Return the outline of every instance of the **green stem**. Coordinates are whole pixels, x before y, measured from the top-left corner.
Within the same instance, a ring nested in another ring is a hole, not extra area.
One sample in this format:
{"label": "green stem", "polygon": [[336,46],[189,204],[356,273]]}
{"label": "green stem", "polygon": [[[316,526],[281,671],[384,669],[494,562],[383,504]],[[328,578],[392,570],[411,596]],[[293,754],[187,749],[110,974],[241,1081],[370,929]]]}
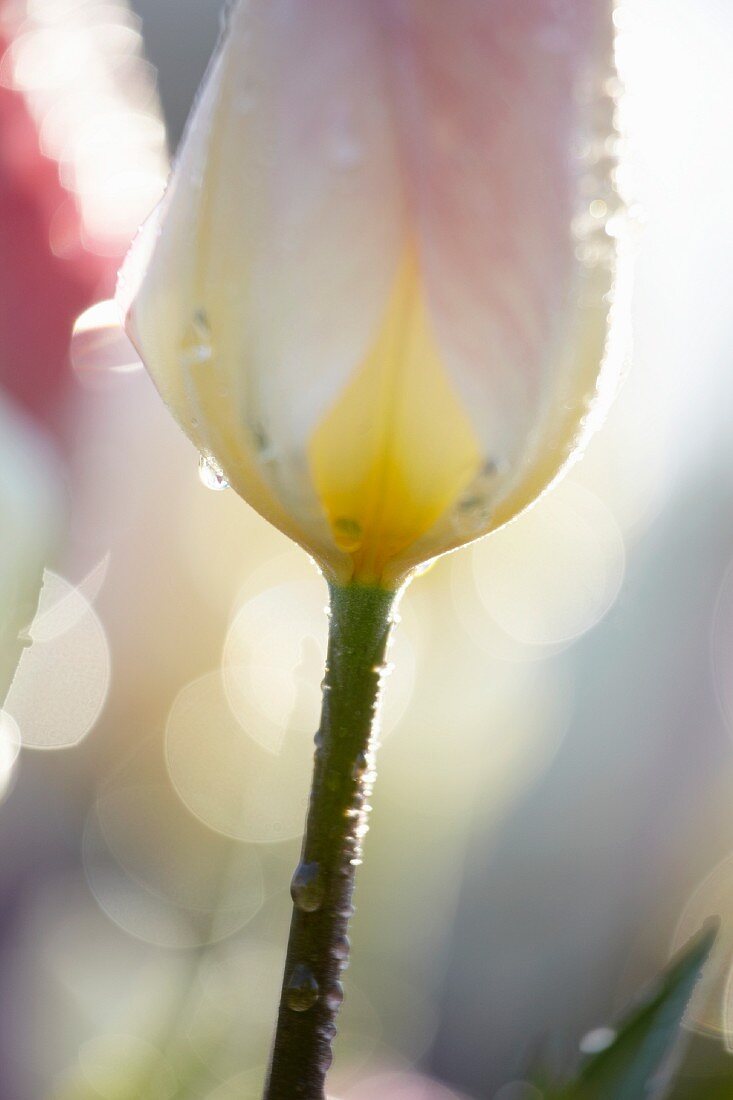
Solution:
{"label": "green stem", "polygon": [[313,783],[301,859],[291,889],[294,903],[281,1000],[271,1064],[264,1100],[324,1100],[325,1078],[331,1063],[331,1044],[336,1032],[335,1021],[343,996],[339,979],[348,957],[347,927],[352,911],[352,893],[368,811],[367,801],[374,776],[376,714],[396,594],[378,587],[351,585],[331,588],[329,644],[320,730],[317,736]]}

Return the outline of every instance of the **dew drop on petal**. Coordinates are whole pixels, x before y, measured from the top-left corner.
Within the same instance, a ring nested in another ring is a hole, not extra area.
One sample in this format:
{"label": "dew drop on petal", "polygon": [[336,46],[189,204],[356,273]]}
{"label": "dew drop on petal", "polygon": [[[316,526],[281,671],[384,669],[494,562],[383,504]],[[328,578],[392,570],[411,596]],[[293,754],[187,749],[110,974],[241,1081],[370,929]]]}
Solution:
{"label": "dew drop on petal", "polygon": [[212,460],[202,456],[199,461],[199,477],[203,485],[208,489],[214,491],[225,491],[229,486],[228,482],[221,471],[216,467]]}
{"label": "dew drop on petal", "polygon": [[335,541],[338,547],[345,552],[350,553],[356,552],[361,547],[363,540],[363,530],[360,524],[352,518],[346,517],[339,517],[334,522],[333,528]]}

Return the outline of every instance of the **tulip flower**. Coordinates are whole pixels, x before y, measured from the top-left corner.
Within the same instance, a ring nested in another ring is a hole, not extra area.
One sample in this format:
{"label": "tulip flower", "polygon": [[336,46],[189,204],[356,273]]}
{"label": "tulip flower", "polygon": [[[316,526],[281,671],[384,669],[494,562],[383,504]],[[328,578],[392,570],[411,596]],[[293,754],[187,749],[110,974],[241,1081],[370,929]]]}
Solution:
{"label": "tulip flower", "polygon": [[609,178],[614,138],[611,101],[600,94],[606,69],[588,67],[609,49],[606,4],[541,0],[382,2],[254,0],[236,7],[194,112],[164,203],[141,238],[122,280],[130,332],[171,411],[215,472],[273,523],[306,547],[333,580],[398,585],[415,565],[497,528],[530,504],[562,470],[579,445],[599,390],[611,283],[607,226],[615,201]]}
{"label": "tulip flower", "polygon": [[569,464],[599,413],[599,394],[609,389],[605,352],[618,210],[612,178],[615,148],[610,1],[604,0],[249,0],[234,6],[191,119],[165,199],[143,232],[122,275],[121,292],[128,328],[165,401],[219,484],[227,484],[314,556],[332,587],[331,643],[314,783],[302,859],[292,887],[295,909],[267,1100],[320,1099],[330,1055],[355,866],[359,860],[373,760],[374,716],[395,593],[420,564],[498,528],[531,504]]}

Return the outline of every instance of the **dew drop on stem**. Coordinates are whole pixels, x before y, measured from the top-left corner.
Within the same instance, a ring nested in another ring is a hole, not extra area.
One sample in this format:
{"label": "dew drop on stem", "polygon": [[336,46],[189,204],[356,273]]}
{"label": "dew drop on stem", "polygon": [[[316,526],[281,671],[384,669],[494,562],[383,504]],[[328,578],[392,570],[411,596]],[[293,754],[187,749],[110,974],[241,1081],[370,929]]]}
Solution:
{"label": "dew drop on stem", "polygon": [[303,964],[298,964],[294,969],[287,984],[286,995],[287,1006],[294,1012],[305,1012],[312,1008],[318,1001],[320,992],[318,983],[309,967]]}
{"label": "dew drop on stem", "polygon": [[321,867],[317,862],[302,862],[296,870],[291,883],[291,896],[296,908],[305,913],[312,913],[318,911],[323,904],[325,889]]}

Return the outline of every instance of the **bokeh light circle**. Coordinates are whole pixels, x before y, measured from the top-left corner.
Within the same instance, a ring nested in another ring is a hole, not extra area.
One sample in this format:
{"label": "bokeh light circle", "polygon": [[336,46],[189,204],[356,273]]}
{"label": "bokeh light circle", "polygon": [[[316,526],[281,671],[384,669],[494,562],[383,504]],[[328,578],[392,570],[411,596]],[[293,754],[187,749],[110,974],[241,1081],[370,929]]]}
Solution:
{"label": "bokeh light circle", "polygon": [[[279,754],[288,731],[313,734],[318,726],[321,702],[320,683],[324,673],[327,645],[326,588],[321,578],[314,573],[307,578],[275,584],[249,595],[254,586],[250,583],[230,626],[223,649],[223,677],[224,689],[233,713],[250,736],[270,752]],[[408,618],[395,632],[388,659],[394,669],[386,681],[381,716],[381,737],[386,737],[398,724],[409,705],[415,682],[415,655]]]}
{"label": "bokeh light circle", "polygon": [[623,538],[613,515],[597,496],[566,479],[515,521],[480,542],[472,549],[475,590],[484,610],[510,638],[523,645],[545,647],[569,643],[593,627],[609,610],[619,593],[625,572],[625,550]]}
{"label": "bokeh light circle", "polygon": [[254,843],[269,843],[290,840],[302,834],[307,806],[314,751],[312,734],[289,730],[277,755],[262,746],[261,740],[249,736],[234,716],[225,695],[221,672],[214,672],[190,683],[179,693],[169,713],[166,729],[166,758],[171,781],[181,800],[193,815],[212,829],[227,836]]}
{"label": "bokeh light circle", "polygon": [[23,746],[43,750],[73,747],[87,735],[97,722],[106,701],[111,673],[111,659],[105,630],[85,592],[51,571],[46,569],[37,612],[24,638],[26,643],[4,707],[18,725]]}
{"label": "bokeh light circle", "polygon": [[[198,970],[198,998],[189,1029],[189,1041],[197,1057],[219,1077],[228,1081],[230,1077],[238,1081],[242,1066],[265,1066],[270,1056],[273,1021],[276,1017],[281,988],[285,950],[267,941],[248,938],[246,944],[235,940],[220,945],[208,955]],[[340,1080],[357,1074],[375,1051],[381,1035],[381,1020],[371,1001],[349,980],[346,984],[346,998],[340,1015],[336,1051]],[[264,1078],[264,1070],[259,1079],[260,1089]]]}
{"label": "bokeh light circle", "polygon": [[267,1072],[267,1065],[262,1065],[235,1075],[206,1095],[206,1100],[261,1100],[263,1087]]}
{"label": "bokeh light circle", "polygon": [[90,889],[103,911],[123,930],[146,942],[165,947],[186,948],[220,941],[244,927],[257,913],[265,900],[261,865],[255,848],[232,842],[206,829],[188,814],[170,789],[161,784],[148,783],[116,788],[101,794],[88,818],[83,841],[84,868]]}
{"label": "bokeh light circle", "polygon": [[79,1067],[86,1082],[100,1100],[125,1100],[139,1091],[144,1095],[155,1096],[156,1100],[171,1100],[179,1094],[180,1083],[170,1063],[154,1045],[136,1036],[128,1034],[109,1034],[96,1037],[82,1044],[79,1053]]}

